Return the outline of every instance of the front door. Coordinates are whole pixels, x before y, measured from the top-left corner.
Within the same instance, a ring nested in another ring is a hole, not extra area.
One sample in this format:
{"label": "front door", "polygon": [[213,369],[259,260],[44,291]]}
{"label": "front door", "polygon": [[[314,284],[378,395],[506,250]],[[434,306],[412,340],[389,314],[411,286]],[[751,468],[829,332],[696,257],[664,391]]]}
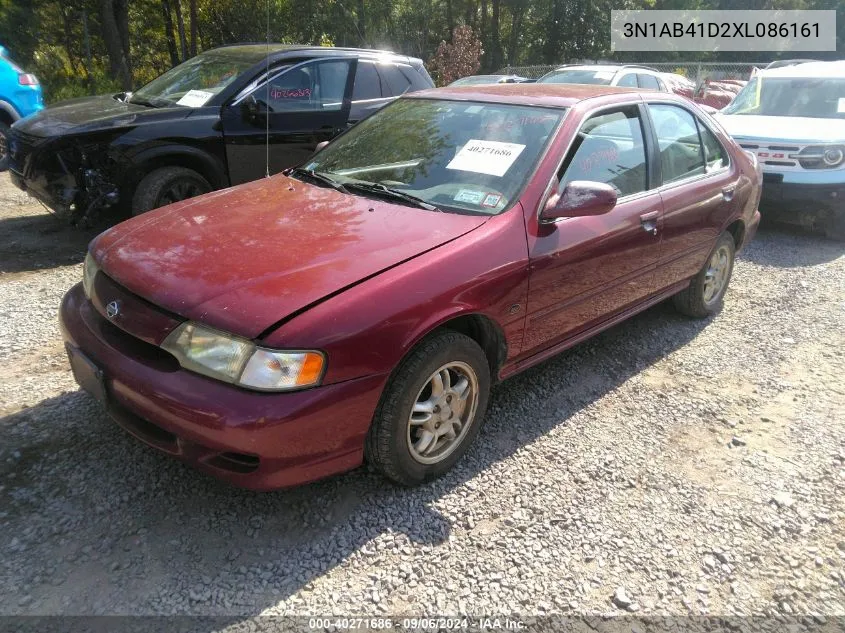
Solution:
{"label": "front door", "polygon": [[246,94],[240,95],[231,103],[224,107],[221,118],[230,178],[233,185],[256,179],[264,175],[267,169],[272,174],[305,161],[312,155],[320,142],[329,140],[346,128],[350,108],[355,59],[322,59],[271,69],[269,81],[260,81],[258,86]]}
{"label": "front door", "polygon": [[529,229],[530,280],[524,353],[535,353],[599,324],[657,291],[654,268],[659,256],[662,208],[660,195],[649,183],[647,142],[640,107],[634,105],[604,110],[591,116],[582,126],[558,174],[561,188],[573,180],[609,183],[616,187],[619,197],[616,207],[606,215],[577,218],[568,218],[549,224],[538,223],[535,230]]}

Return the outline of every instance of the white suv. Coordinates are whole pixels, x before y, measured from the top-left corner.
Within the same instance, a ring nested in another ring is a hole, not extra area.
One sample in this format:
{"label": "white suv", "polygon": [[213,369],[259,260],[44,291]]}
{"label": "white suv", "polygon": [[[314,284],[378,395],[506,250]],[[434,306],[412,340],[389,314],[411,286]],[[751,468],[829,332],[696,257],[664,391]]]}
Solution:
{"label": "white suv", "polygon": [[764,182],[760,206],[762,214],[792,223],[823,230],[832,238],[845,239],[845,61],[831,62],[809,62],[758,71],[730,104],[716,115],[717,119],[743,148],[757,156],[763,170]]}
{"label": "white suv", "polygon": [[647,66],[631,65],[564,65],[550,72],[538,79],[536,83],[585,84],[595,84],[655,90],[666,92],[671,92],[663,78],[661,72]]}

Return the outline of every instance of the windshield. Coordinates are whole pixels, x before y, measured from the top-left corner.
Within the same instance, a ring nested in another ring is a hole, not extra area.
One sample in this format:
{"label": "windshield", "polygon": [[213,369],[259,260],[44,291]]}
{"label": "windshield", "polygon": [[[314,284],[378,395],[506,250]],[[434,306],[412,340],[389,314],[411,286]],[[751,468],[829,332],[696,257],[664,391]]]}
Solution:
{"label": "windshield", "polygon": [[551,72],[537,80],[537,83],[586,84],[592,84],[609,85],[615,75],[615,71],[609,70],[581,69],[566,69],[568,70],[555,71]]}
{"label": "windshield", "polygon": [[789,78],[755,77],[745,87],[722,112],[728,114],[845,119],[845,78]]}
{"label": "windshield", "polygon": [[397,101],[366,119],[323,149],[303,168],[328,176],[358,193],[357,183],[373,183],[416,198],[440,209],[464,213],[492,215],[505,210],[518,196],[539,157],[565,113],[564,109],[470,102],[405,98]]}
{"label": "windshield", "polygon": [[196,107],[201,106],[230,84],[242,73],[255,64],[256,60],[248,57],[213,53],[205,53],[197,56],[173,68],[132,94],[130,102],[163,107],[177,105]]}

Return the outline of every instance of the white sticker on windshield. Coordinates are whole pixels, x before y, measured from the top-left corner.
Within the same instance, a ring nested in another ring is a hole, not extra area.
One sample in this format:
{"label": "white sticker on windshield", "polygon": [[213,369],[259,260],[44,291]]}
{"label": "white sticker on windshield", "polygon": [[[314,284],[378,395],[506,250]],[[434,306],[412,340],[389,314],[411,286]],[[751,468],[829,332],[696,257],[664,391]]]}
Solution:
{"label": "white sticker on windshield", "polygon": [[608,80],[612,80],[615,74],[614,72],[610,71],[596,71],[594,77],[597,79]]}
{"label": "white sticker on windshield", "polygon": [[460,202],[476,205],[480,205],[486,194],[484,192],[462,189],[454,196],[453,201]]}
{"label": "white sticker on windshield", "polygon": [[838,101],[837,113],[845,113],[845,98],[839,98]]}
{"label": "white sticker on windshield", "polygon": [[214,93],[200,90],[189,90],[184,96],[177,101],[178,105],[193,107],[198,107],[202,106],[210,99],[214,96]]}
{"label": "white sticker on windshield", "polygon": [[448,169],[460,170],[497,176],[503,176],[525,148],[525,145],[501,142],[471,139],[459,151],[446,167]]}
{"label": "white sticker on windshield", "polygon": [[465,113],[474,114],[479,112],[482,111],[482,110],[484,106],[480,105],[471,105],[473,106],[469,106],[465,109]]}

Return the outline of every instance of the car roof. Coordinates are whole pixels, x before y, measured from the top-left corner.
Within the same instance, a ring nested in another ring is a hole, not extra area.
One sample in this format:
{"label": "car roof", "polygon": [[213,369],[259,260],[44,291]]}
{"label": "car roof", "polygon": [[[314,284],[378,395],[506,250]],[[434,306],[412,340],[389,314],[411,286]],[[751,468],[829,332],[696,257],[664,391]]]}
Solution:
{"label": "car roof", "polygon": [[221,54],[239,56],[248,61],[258,62],[263,60],[267,57],[268,51],[272,60],[282,59],[286,57],[304,56],[324,57],[356,57],[360,56],[373,57],[380,57],[408,61],[421,61],[414,58],[384,50],[373,49],[311,46],[307,45],[293,45],[277,43],[244,43],[223,46],[207,50],[203,54]]}
{"label": "car roof", "polygon": [[[446,99],[522,105],[536,105],[548,107],[569,107],[581,101],[592,98],[613,95],[621,95],[644,92],[635,88],[621,88],[604,85],[519,83],[511,84],[488,84],[464,86],[452,86],[415,92],[405,95],[409,98]],[[651,91],[655,94],[666,95],[655,91]]]}
{"label": "car roof", "polygon": [[810,62],[757,71],[756,76],[771,77],[796,78],[845,78],[845,61],[833,61],[829,62]]}

